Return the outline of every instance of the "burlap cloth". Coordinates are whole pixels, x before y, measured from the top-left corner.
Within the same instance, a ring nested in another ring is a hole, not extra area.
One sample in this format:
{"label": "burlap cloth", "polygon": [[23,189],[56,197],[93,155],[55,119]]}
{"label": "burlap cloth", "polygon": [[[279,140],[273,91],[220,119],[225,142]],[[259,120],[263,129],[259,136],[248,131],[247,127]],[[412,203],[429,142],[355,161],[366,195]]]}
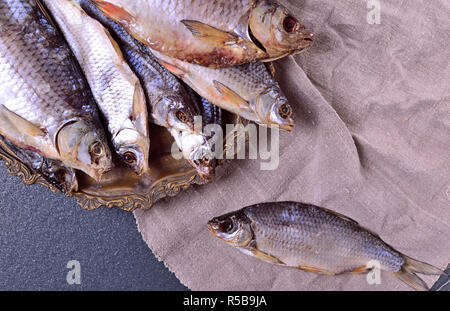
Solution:
{"label": "burlap cloth", "polygon": [[[368,10],[366,1],[356,0],[325,1],[321,0],[292,0],[283,2],[312,27],[316,40],[314,47],[304,54],[278,61],[276,65],[278,80],[296,111],[296,126],[293,133],[280,133],[280,165],[276,171],[261,171],[259,160],[236,160],[226,165],[221,177],[212,184],[191,189],[175,198],[160,202],[151,211],[135,211],[139,229],[148,246],[185,285],[194,290],[406,290],[410,288],[387,272],[382,274],[382,285],[368,285],[365,275],[324,276],[298,270],[271,265],[245,255],[214,237],[204,229],[209,218],[259,202],[286,200],[308,202],[329,208],[353,218],[366,227],[380,234],[384,240],[404,253],[444,269],[450,261],[450,33],[450,2],[446,0],[413,0],[409,1],[381,0],[381,24],[370,25],[367,21]],[[438,277],[424,277],[430,286]]]}

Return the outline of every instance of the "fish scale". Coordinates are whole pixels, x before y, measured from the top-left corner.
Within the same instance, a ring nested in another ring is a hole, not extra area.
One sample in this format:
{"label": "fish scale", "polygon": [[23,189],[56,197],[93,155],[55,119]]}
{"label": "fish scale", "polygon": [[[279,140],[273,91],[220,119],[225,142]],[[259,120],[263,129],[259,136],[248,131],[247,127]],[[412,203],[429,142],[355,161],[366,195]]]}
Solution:
{"label": "fish scale", "polygon": [[[253,42],[248,41],[238,44],[221,44],[217,46],[212,41],[204,42],[193,37],[192,32],[180,21],[187,20],[197,21],[223,31],[225,42],[227,36],[226,32],[231,32],[240,27],[241,19],[251,8],[252,1],[246,0],[220,0],[216,1],[202,0],[189,0],[183,1],[171,0],[167,1],[163,0],[109,0],[107,1],[93,1],[101,7],[112,10],[107,15],[123,25],[134,36],[151,47],[159,51],[181,59],[188,60],[205,65],[219,66],[236,64],[253,60],[255,54],[260,58],[265,54],[255,46]],[[224,60],[227,64],[221,64]]]}
{"label": "fish scale", "polygon": [[[18,146],[38,151],[42,156],[61,161],[66,165],[83,171],[95,179],[99,179],[103,173],[112,166],[109,150],[103,130],[99,121],[94,99],[70,49],[60,34],[46,18],[35,0],[22,1],[2,0],[0,6],[0,134]],[[95,155],[90,151],[94,145],[100,153]]]}
{"label": "fish scale", "polygon": [[[134,88],[138,81],[137,79],[129,81],[128,77],[133,75],[131,71],[125,72],[121,67],[112,65],[110,59],[110,55],[104,52],[104,46],[93,41],[90,46],[82,45],[78,46],[85,49],[76,52],[84,60],[82,67],[87,77],[91,77],[89,81],[94,94],[98,94],[97,101],[100,106],[103,113],[108,121],[108,127],[113,136],[115,136],[129,117],[131,113],[134,93]],[[98,36],[97,30],[90,27],[83,27],[85,37],[93,38]],[[69,38],[70,42],[76,38]]]}
{"label": "fish scale", "polygon": [[[296,258],[292,261],[299,266],[304,265],[310,261],[311,255],[315,257],[318,253],[322,254],[313,262],[318,266],[329,266],[327,259],[329,255],[327,252],[328,244],[333,253],[333,261],[345,260],[357,254],[353,254],[353,248],[349,248],[347,244],[338,237],[344,235],[352,235],[351,229],[346,227],[341,227],[342,223],[337,219],[326,217],[322,222],[319,217],[322,215],[315,215],[314,211],[306,215],[307,220],[301,219],[300,215],[291,215],[291,217],[285,217],[284,215],[272,214],[262,217],[260,215],[249,210],[247,213],[253,221],[252,227],[258,239],[258,248],[263,251],[271,250],[271,254],[279,258],[287,258],[286,264],[291,264],[292,259],[287,256]],[[337,271],[329,270],[338,273],[342,270],[350,270],[365,264],[369,260],[369,256],[363,256],[363,260],[345,268],[342,264],[337,264]],[[314,247],[310,241],[314,240],[319,244],[323,244],[318,248]],[[393,265],[384,261],[384,264],[391,266]],[[278,230],[281,225],[284,230]],[[294,223],[296,227],[289,227]],[[331,232],[331,235],[327,235],[326,232]],[[321,239],[321,234],[324,240]]]}
{"label": "fish scale", "polygon": [[[30,28],[35,27],[39,30],[40,25],[36,25],[35,21],[26,20],[24,16],[24,20],[19,21],[27,26],[12,22],[3,27],[10,33],[15,33],[24,32],[29,40],[18,41],[14,36],[0,37],[0,57],[2,60],[0,65],[1,71],[13,78],[9,79],[2,79],[1,88],[4,93],[9,89],[18,95],[15,99],[14,105],[11,105],[9,100],[2,102],[8,109],[14,110],[24,118],[33,123],[37,123],[41,120],[43,121],[43,127],[51,131],[60,124],[44,119],[42,120],[42,116],[47,114],[50,108],[54,109],[57,114],[61,114],[65,110],[70,110],[73,116],[81,116],[78,103],[83,102],[70,100],[74,92],[86,87],[86,85],[79,84],[77,80],[72,77],[72,71],[67,69],[67,74],[55,65],[51,66],[46,66],[49,62],[54,60],[54,54],[48,51],[49,47],[41,40],[42,36],[40,31],[33,32]],[[19,63],[13,63],[8,61],[8,59],[17,56],[19,50],[27,56],[21,59]],[[30,111],[27,98],[34,100],[40,100],[41,104]],[[20,15],[21,9],[27,8],[26,13],[33,8],[24,3],[16,7],[16,15]],[[59,52],[66,54],[60,57],[65,60],[67,65],[67,60],[70,56],[68,50]],[[46,69],[42,69],[33,65],[37,62],[43,62]],[[57,83],[52,87],[48,86],[51,81]],[[40,46],[35,46],[34,42],[41,42]],[[54,81],[54,74],[58,75],[58,79]],[[6,15],[2,20],[12,18]],[[1,11],[4,12],[5,8],[4,6]],[[73,108],[71,104],[76,104]],[[53,101],[57,99],[56,103]]]}

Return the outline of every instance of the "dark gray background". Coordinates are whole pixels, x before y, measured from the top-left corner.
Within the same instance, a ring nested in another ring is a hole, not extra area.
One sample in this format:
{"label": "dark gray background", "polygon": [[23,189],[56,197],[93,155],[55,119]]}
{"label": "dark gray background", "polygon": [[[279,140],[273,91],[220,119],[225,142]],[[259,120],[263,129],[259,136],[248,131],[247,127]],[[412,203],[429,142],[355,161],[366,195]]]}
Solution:
{"label": "dark gray background", "polygon": [[[161,261],[159,263],[142,239],[138,231],[133,214],[116,209],[101,208],[94,211],[83,210],[73,198],[67,198],[61,194],[55,194],[40,185],[24,186],[18,177],[9,176],[3,164],[0,164],[0,290],[187,290]],[[69,270],[66,266],[70,260],[78,260],[81,265],[81,285],[69,285],[65,279]]]}

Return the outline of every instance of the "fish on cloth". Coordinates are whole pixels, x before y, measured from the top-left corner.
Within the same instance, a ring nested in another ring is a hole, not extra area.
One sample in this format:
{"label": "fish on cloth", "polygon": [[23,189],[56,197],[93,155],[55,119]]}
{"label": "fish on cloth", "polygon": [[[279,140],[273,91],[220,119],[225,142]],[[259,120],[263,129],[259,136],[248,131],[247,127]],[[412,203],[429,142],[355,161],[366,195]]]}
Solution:
{"label": "fish on cloth", "polygon": [[345,273],[362,273],[370,271],[373,262],[379,263],[381,269],[391,272],[397,277],[416,290],[428,290],[426,283],[418,277],[416,273],[436,275],[444,274],[444,271],[400,253],[386,243],[376,234],[362,227],[354,220],[330,210],[312,205],[295,202],[279,202],[252,205],[235,212],[229,213],[212,219],[208,224],[208,230],[217,237],[247,254],[262,260],[276,264],[322,274],[333,275]]}
{"label": "fish on cloth", "polygon": [[92,0],[107,16],[120,23],[135,37],[152,48],[166,55],[188,62],[204,66],[219,67],[229,66],[246,63],[256,60],[272,60],[301,52],[310,47],[313,41],[313,37],[296,17],[283,6],[275,1],[269,0],[156,0]]}
{"label": "fish on cloth", "polygon": [[193,64],[169,57],[156,51],[153,51],[155,55],[166,68],[181,79],[204,98],[223,109],[236,114],[248,120],[253,121],[261,125],[270,126],[274,125],[283,130],[292,131],[295,123],[292,117],[293,113],[292,108],[280,87],[267,68],[265,64],[257,61],[233,67],[217,68],[211,68]]}

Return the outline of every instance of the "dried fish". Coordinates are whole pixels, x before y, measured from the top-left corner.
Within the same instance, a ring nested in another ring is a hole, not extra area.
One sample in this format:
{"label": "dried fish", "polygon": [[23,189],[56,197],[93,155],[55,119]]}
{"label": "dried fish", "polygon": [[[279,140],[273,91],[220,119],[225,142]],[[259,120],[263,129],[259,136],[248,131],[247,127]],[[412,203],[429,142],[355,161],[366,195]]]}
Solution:
{"label": "dried fish", "polygon": [[268,262],[322,274],[333,275],[344,273],[361,273],[368,272],[371,262],[375,261],[379,263],[381,269],[389,271],[410,286],[418,290],[428,290],[427,284],[414,273],[437,275],[444,274],[442,270],[402,254],[387,244],[377,235],[363,228],[355,221],[347,217],[326,209],[312,205],[293,202],[281,202],[257,204],[213,219],[208,223],[208,230],[219,238],[247,254]]}
{"label": "dried fish", "polygon": [[218,0],[214,1],[206,0],[92,0],[104,13],[114,20],[122,24],[132,35],[152,48],[166,55],[188,62],[206,66],[221,67],[246,63],[259,59],[273,60],[292,54],[298,53],[308,48],[312,42],[312,36],[292,13],[275,1],[267,0]]}
{"label": "dried fish", "polygon": [[249,120],[266,126],[277,125],[282,129],[287,131],[291,131],[295,123],[292,117],[293,112],[291,107],[279,86],[263,63],[257,62],[232,67],[220,68],[210,68],[184,62],[177,59],[171,58],[156,51],[153,51],[155,55],[167,69],[176,75],[203,97],[212,103],[225,110],[229,111]]}
{"label": "dried fish", "polygon": [[19,147],[36,152],[45,157],[63,162],[66,166],[81,170],[98,180],[104,172],[112,168],[111,155],[105,135],[100,123],[96,106],[88,86],[72,53],[61,35],[46,16],[46,12],[40,7],[40,2],[33,0],[23,1],[5,0],[0,3],[0,133]]}
{"label": "dried fish", "polygon": [[102,24],[118,44],[125,59],[141,81],[148,104],[151,110],[151,121],[160,126],[167,128],[174,138],[186,159],[194,166],[203,178],[211,178],[214,173],[215,162],[211,156],[212,152],[207,138],[203,134],[201,129],[196,129],[194,125],[194,117],[200,115],[200,111],[186,91],[181,82],[159,63],[147,46],[136,40],[119,24],[108,18],[90,1],[84,0],[78,0],[85,12]]}
{"label": "dried fish", "polygon": [[97,103],[107,122],[112,142],[117,153],[124,163],[140,175],[149,170],[148,156],[150,143],[148,129],[148,113],[144,93],[138,79],[126,62],[116,42],[99,22],[87,15],[79,6],[77,2],[70,0],[43,0],[60,27],[79,62],[86,76]]}

